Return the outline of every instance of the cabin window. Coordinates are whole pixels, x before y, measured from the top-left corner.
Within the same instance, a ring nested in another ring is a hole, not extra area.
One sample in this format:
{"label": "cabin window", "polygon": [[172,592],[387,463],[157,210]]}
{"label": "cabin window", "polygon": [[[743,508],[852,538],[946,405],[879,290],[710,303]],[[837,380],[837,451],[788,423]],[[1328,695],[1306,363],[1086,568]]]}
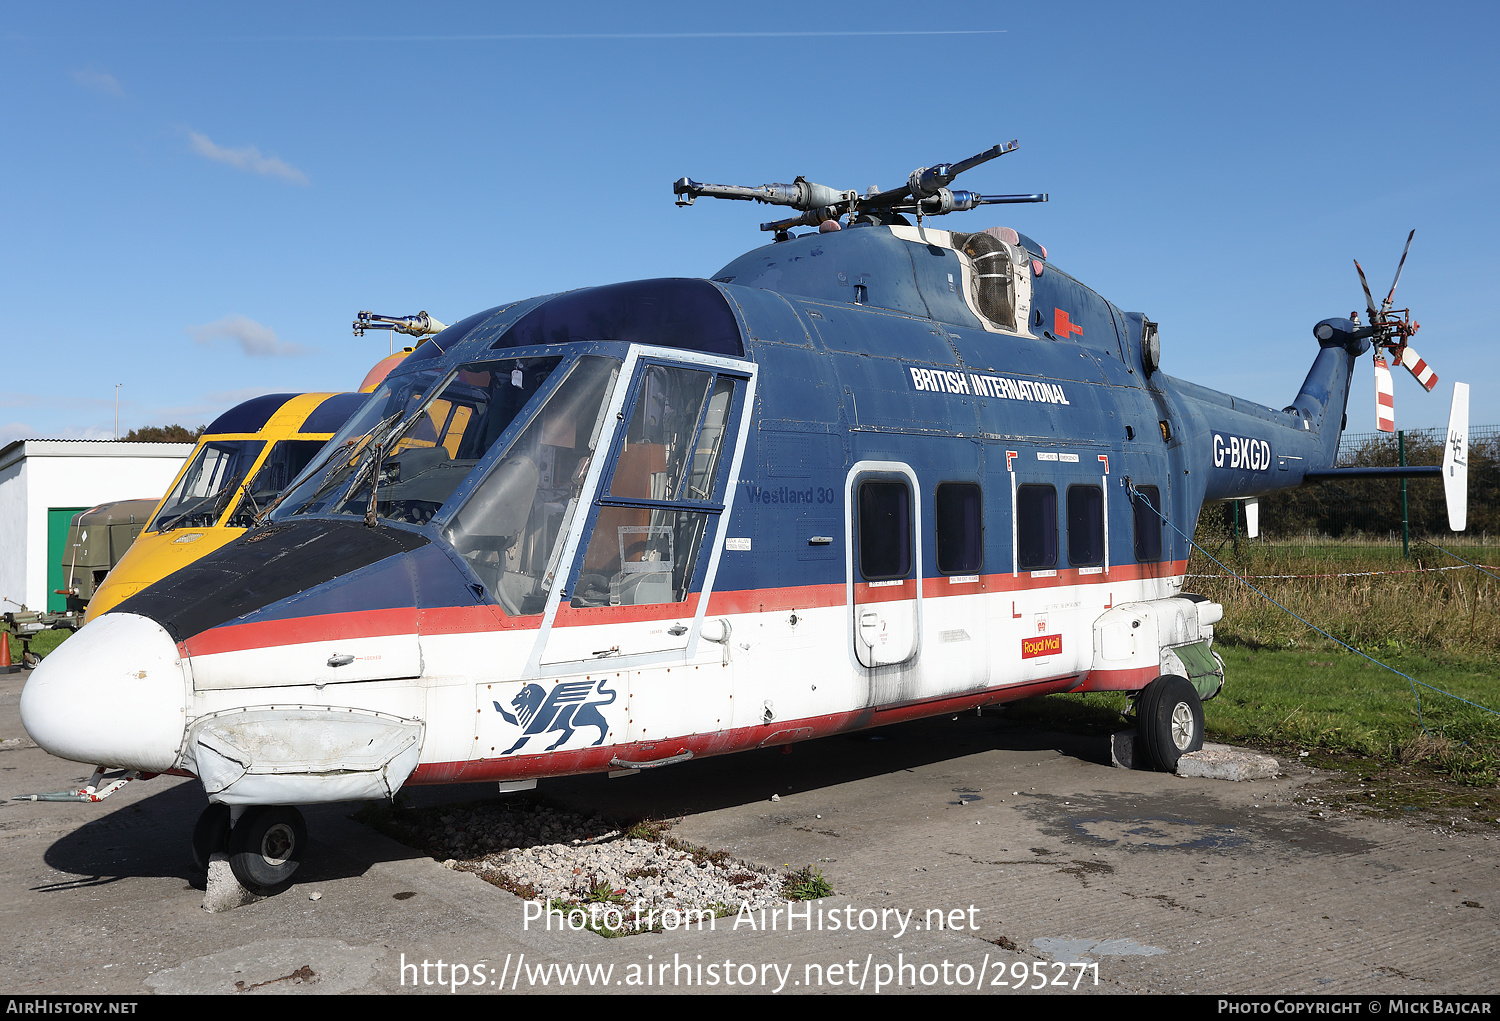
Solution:
{"label": "cabin window", "polygon": [[911,572],[912,554],[912,538],[911,491],[905,481],[870,480],[860,484],[857,497],[859,566],[861,574],[866,581],[892,580],[906,577]]}
{"label": "cabin window", "polygon": [[1100,486],[1076,485],[1069,487],[1067,497],[1069,563],[1076,567],[1102,565],[1104,558],[1103,492]]}
{"label": "cabin window", "polygon": [[973,574],[978,572],[982,565],[983,528],[982,523],[982,499],[980,486],[970,483],[943,483],[936,488],[936,549],[938,570],[945,574]]}
{"label": "cabin window", "polygon": [[1159,513],[1161,502],[1159,490],[1156,486],[1136,486],[1133,502],[1134,514],[1134,549],[1136,561],[1144,563],[1162,560],[1162,543],[1163,519]]}
{"label": "cabin window", "polygon": [[1057,563],[1058,548],[1056,491],[1052,485],[1027,484],[1019,487],[1016,500],[1017,512],[1017,562],[1021,570],[1038,570],[1054,568]]}
{"label": "cabin window", "polygon": [[571,600],[572,606],[645,605],[687,600],[704,537],[722,512],[726,475],[723,455],[737,391],[744,381],[704,369],[647,364],[637,378],[633,407],[622,433],[612,473],[597,506],[595,520]]}

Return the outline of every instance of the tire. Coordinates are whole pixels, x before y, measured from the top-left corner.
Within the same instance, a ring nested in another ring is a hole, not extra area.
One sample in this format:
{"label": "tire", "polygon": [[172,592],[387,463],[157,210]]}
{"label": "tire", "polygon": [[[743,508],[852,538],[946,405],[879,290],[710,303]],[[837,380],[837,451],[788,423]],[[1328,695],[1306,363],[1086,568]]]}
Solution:
{"label": "tire", "polygon": [[1137,735],[1145,763],[1154,769],[1165,772],[1175,772],[1181,755],[1202,749],[1204,732],[1204,715],[1201,701],[1192,683],[1180,676],[1165,675],[1156,679],[1143,690],[1136,703]]}
{"label": "tire", "polygon": [[231,868],[242,886],[254,894],[269,895],[279,893],[289,886],[301,860],[307,842],[305,821],[297,809],[284,806],[260,806],[247,809],[229,832],[228,851]]}
{"label": "tire", "polygon": [[199,817],[192,835],[192,850],[194,864],[199,871],[207,871],[213,854],[227,852],[230,829],[230,810],[228,804],[210,803]]}

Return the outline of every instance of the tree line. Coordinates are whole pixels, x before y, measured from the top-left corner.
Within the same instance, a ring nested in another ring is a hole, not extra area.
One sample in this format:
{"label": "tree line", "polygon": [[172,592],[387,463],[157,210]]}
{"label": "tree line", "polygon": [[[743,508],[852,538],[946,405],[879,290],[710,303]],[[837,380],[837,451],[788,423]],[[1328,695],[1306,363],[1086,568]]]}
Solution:
{"label": "tree line", "polygon": [[[1341,479],[1276,492],[1260,499],[1260,525],[1262,532],[1273,538],[1289,538],[1310,533],[1334,538],[1383,537],[1401,530],[1400,480]],[[1468,503],[1466,536],[1500,535],[1500,429],[1484,427],[1471,432],[1468,456]],[[1449,535],[1446,503],[1440,479],[1407,479],[1408,518],[1413,536]],[[1398,466],[1399,446],[1396,435],[1369,434],[1346,437],[1338,460],[1339,466]],[[1405,434],[1407,465],[1442,464],[1444,434],[1426,430]],[[1227,504],[1221,513],[1233,513]]]}
{"label": "tree line", "polygon": [[164,426],[150,426],[130,430],[121,440],[129,442],[195,442],[206,431],[206,425],[201,425],[194,429],[189,429],[178,424]]}

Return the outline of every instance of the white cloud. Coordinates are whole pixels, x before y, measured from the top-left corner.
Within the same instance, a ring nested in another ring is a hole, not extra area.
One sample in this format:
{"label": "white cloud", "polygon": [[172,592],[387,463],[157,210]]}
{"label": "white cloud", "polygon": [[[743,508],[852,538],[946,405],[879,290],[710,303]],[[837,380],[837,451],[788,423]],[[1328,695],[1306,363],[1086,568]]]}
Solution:
{"label": "white cloud", "polygon": [[210,344],[219,339],[230,339],[237,343],[245,354],[255,357],[297,356],[307,353],[307,349],[292,343],[280,341],[273,329],[240,314],[233,314],[208,324],[187,327],[187,331],[199,344]]}
{"label": "white cloud", "polygon": [[192,148],[198,154],[208,159],[224,163],[250,173],[280,178],[289,182],[306,186],[311,183],[303,172],[274,156],[263,155],[256,146],[229,149],[218,145],[201,133],[190,131],[189,136]]}
{"label": "white cloud", "polygon": [[0,424],[0,448],[18,439],[31,438],[36,437],[36,432],[29,424],[18,422]]}
{"label": "white cloud", "polygon": [[59,428],[36,427],[23,422],[0,423],[0,448],[18,439],[67,439],[106,440],[114,438],[111,426],[105,425],[70,426]]}
{"label": "white cloud", "polygon": [[53,409],[63,405],[73,409],[86,408],[111,408],[115,405],[113,398],[91,398],[78,395],[52,393],[48,394],[35,393],[0,392],[0,407],[42,407]]}
{"label": "white cloud", "polygon": [[194,402],[153,407],[148,415],[135,415],[136,418],[159,424],[175,422],[189,426],[208,423],[230,408],[256,397],[271,393],[299,392],[297,387],[275,387],[258,386],[197,394]]}
{"label": "white cloud", "polygon": [[202,400],[208,402],[210,407],[218,407],[221,411],[249,400],[266,394],[284,392],[297,392],[297,387],[274,387],[257,386],[209,392],[202,395]]}
{"label": "white cloud", "polygon": [[118,81],[114,76],[98,68],[78,68],[70,72],[73,81],[78,85],[91,91],[114,96],[123,96],[123,90]]}

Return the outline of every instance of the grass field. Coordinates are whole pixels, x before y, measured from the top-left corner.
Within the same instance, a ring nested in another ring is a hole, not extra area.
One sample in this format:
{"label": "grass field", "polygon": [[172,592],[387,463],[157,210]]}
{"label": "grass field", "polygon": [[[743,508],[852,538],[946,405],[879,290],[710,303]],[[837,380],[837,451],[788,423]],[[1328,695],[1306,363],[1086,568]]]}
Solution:
{"label": "grass field", "polygon": [[[1224,604],[1224,619],[1215,627],[1216,647],[1227,665],[1224,693],[1204,706],[1209,739],[1252,744],[1285,752],[1321,752],[1394,765],[1422,764],[1466,785],[1494,786],[1500,778],[1500,716],[1462,701],[1500,711],[1500,582],[1427,545],[1414,544],[1411,560],[1389,542],[1288,543],[1240,542],[1203,542],[1220,565],[1195,552],[1186,588]],[[1016,719],[1099,733],[1118,728],[1124,696],[1054,696],[1016,705],[1010,713]],[[1500,548],[1462,545],[1453,551],[1479,565],[1500,563]],[[1384,668],[1338,643],[1342,641],[1408,677]],[[1231,570],[1247,577],[1259,592],[1226,573]]]}

